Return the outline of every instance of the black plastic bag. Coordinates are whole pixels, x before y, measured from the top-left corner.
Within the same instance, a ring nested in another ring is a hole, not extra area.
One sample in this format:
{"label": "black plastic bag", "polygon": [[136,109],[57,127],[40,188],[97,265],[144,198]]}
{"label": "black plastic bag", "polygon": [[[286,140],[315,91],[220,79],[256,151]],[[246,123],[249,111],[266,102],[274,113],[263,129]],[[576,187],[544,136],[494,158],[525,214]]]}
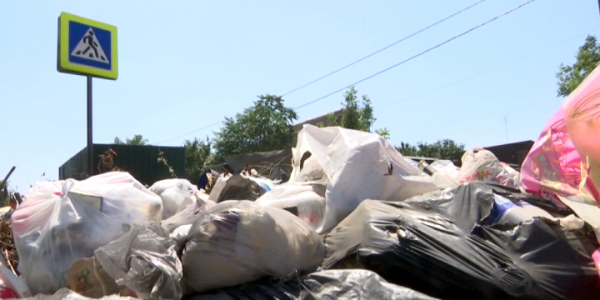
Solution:
{"label": "black plastic bag", "polygon": [[591,256],[592,250],[598,246],[594,239],[584,238],[561,227],[558,222],[537,218],[519,225],[507,224],[485,227],[477,225],[490,215],[494,194],[490,187],[479,183],[469,183],[444,192],[433,192],[397,203],[369,200],[364,202],[326,237],[327,254],[323,264],[323,268],[364,268],[374,271],[390,282],[411,288],[444,299],[597,299],[600,291],[598,287],[599,278]]}
{"label": "black plastic bag", "polygon": [[234,175],[228,179],[216,202],[218,203],[229,200],[251,200],[253,201],[257,199],[261,196],[266,193],[266,190],[253,180],[244,177],[240,175]]}
{"label": "black plastic bag", "polygon": [[252,283],[185,298],[191,300],[310,300],[335,299],[340,300],[368,299],[395,300],[435,300],[435,299],[413,290],[388,283],[375,273],[365,270],[330,270],[328,271],[318,272],[302,277],[292,277],[276,283]]}

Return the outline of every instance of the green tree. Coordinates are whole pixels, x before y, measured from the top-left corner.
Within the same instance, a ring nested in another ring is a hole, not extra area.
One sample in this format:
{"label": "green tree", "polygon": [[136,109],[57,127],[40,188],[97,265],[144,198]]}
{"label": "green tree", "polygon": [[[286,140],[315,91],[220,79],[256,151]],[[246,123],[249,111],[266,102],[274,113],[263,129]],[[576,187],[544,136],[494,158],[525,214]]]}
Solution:
{"label": "green tree", "polygon": [[385,128],[375,130],[375,134],[376,133],[387,140],[391,139],[390,138],[390,133],[389,129]]}
{"label": "green tree", "polygon": [[401,141],[400,146],[396,146],[396,150],[405,156],[419,156],[419,149],[416,147],[407,143]]}
{"label": "green tree", "polygon": [[239,113],[233,118],[226,117],[224,126],[216,133],[213,141],[214,157],[214,163],[222,163],[225,157],[247,153],[266,151],[278,150],[282,149],[291,144],[295,141],[296,137],[292,124],[298,117],[294,110],[285,106],[284,101],[281,97],[272,95],[261,95],[258,100],[254,102],[254,106],[245,109],[243,113]]}
{"label": "green tree", "polygon": [[362,103],[359,103],[357,95],[357,91],[352,85],[346,92],[344,96],[344,101],[342,104],[344,108],[341,115],[339,122],[335,122],[335,119],[330,116],[329,119],[330,126],[338,126],[346,128],[364,131],[371,132],[371,128],[376,119],[374,116],[373,109],[370,98],[366,95],[362,95]]}
{"label": "green tree", "polygon": [[395,147],[399,152],[405,156],[415,156],[451,160],[455,164],[460,164],[462,156],[465,151],[464,144],[458,144],[454,141],[449,139],[444,139],[431,144],[422,142],[417,143],[416,147],[403,142],[398,146]]}
{"label": "green tree", "polygon": [[558,82],[558,96],[567,96],[577,88],[582,82],[600,63],[600,46],[597,42],[596,37],[590,35],[586,39],[584,45],[581,46],[576,57],[576,62],[572,65],[568,65],[560,64],[559,71],[557,74]]}
{"label": "green tree", "polygon": [[136,145],[140,146],[145,145],[149,145],[149,143],[147,139],[144,139],[142,135],[134,135],[134,137],[132,139],[126,138],[126,141],[124,142],[120,139],[117,137],[115,137],[114,142],[114,144],[121,145]]}
{"label": "green tree", "polygon": [[211,143],[207,136],[206,141],[202,141],[196,138],[193,140],[186,140],[184,144],[185,150],[185,159],[186,177],[190,182],[194,183],[198,181],[202,175],[205,170],[212,166],[212,159],[213,157],[211,153]]}

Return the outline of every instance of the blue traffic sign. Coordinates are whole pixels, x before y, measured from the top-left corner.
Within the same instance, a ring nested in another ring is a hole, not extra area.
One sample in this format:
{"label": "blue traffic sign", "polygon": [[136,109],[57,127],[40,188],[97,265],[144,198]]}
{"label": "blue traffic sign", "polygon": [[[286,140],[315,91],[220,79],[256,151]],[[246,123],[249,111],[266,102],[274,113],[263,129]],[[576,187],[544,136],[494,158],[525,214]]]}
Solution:
{"label": "blue traffic sign", "polygon": [[65,13],[61,13],[59,24],[59,72],[93,76],[111,79],[118,79],[117,35],[117,27]]}

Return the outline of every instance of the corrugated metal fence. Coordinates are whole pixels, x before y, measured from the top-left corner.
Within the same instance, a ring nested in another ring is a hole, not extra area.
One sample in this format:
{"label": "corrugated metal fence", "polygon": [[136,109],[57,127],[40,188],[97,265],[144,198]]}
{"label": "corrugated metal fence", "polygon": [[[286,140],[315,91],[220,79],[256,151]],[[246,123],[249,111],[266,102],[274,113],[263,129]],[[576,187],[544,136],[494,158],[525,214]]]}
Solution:
{"label": "corrugated metal fence", "polygon": [[[100,174],[100,169],[97,167],[101,160],[100,155],[105,153],[108,149],[112,149],[118,154],[114,158],[114,166],[128,172],[138,180],[144,184],[152,185],[156,181],[169,178],[172,178],[167,166],[157,161],[161,150],[164,157],[175,172],[176,176],[181,178],[185,177],[185,147],[179,147],[136,146],[128,145],[102,144],[94,144],[94,175]],[[62,165],[59,169],[59,179],[65,179],[70,178],[82,180],[88,177],[87,170],[87,146]]]}

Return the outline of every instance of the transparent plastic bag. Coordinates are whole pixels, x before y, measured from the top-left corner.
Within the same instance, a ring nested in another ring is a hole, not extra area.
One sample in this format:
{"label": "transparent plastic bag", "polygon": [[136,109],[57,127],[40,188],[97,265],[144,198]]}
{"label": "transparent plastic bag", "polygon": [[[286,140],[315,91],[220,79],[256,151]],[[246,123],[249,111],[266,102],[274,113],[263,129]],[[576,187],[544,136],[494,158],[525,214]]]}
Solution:
{"label": "transparent plastic bag", "polygon": [[128,233],[95,251],[95,256],[101,264],[105,271],[121,286],[126,286],[132,290],[142,299],[179,299],[183,296],[180,281],[182,275],[182,266],[177,253],[177,249],[175,241],[169,237],[168,231],[155,222],[150,222],[135,227]]}
{"label": "transparent plastic bag", "polygon": [[196,201],[196,194],[198,190],[196,186],[191,184],[187,179],[167,179],[156,182],[148,189],[160,196],[163,202],[163,218],[166,219],[172,216],[178,212],[180,208],[184,207]]}
{"label": "transparent plastic bag", "polygon": [[29,191],[26,205],[22,205],[12,214],[11,221],[16,247],[20,260],[18,267],[24,281],[30,288],[33,294],[42,293],[51,294],[68,284],[65,272],[76,260],[93,256],[94,250],[106,244],[125,233],[135,224],[140,224],[151,220],[158,221],[162,220],[162,201],[157,195],[147,190],[128,173],[117,172],[99,175],[82,181],[66,180],[60,196],[50,192]]}
{"label": "transparent plastic bag", "polygon": [[296,271],[300,273],[315,271],[324,257],[325,249],[321,237],[303,221],[286,211],[277,208],[263,207],[251,201],[224,201],[205,213],[193,224],[188,236],[182,258],[184,269],[183,283],[193,292],[201,292],[225,287],[229,287],[248,282],[264,277],[284,278]]}

